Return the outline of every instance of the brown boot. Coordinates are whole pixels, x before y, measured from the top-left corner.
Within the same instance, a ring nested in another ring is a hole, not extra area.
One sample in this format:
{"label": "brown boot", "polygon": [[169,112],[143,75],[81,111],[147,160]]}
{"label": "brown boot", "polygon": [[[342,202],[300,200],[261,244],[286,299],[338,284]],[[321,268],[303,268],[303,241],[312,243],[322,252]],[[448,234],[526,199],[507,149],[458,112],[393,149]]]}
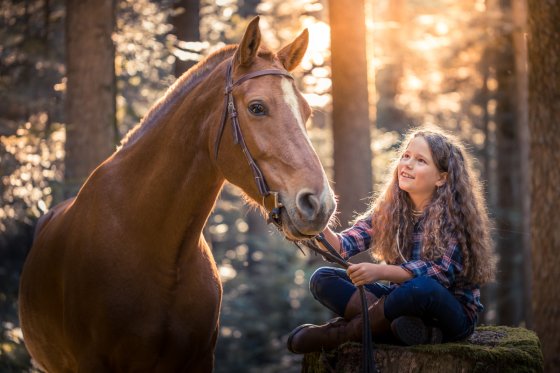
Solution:
{"label": "brown boot", "polygon": [[431,344],[437,344],[442,342],[442,333],[439,328],[426,325],[423,320],[417,317],[403,316],[395,319],[391,324],[391,328],[394,335],[398,340],[406,345]]}
{"label": "brown boot", "polygon": [[[346,307],[344,314],[344,319],[349,321],[356,317],[357,315],[361,315],[362,311],[362,305],[360,291],[357,289],[352,295]],[[375,295],[368,291],[364,290],[368,306],[368,307],[375,303],[378,299]]]}
{"label": "brown boot", "polygon": [[[348,341],[362,342],[362,329],[363,323],[361,313],[349,321],[347,321],[343,318],[337,318],[326,324],[322,325],[305,324],[298,327],[290,333],[287,343],[287,348],[294,353],[306,353],[325,350],[331,350]],[[371,333],[374,338],[377,336],[384,336],[391,331],[389,321],[385,319],[383,307],[385,299],[384,296],[368,308],[368,312],[370,323]]]}
{"label": "brown boot", "polygon": [[331,350],[344,343],[350,341],[360,342],[361,338],[361,318],[355,318],[349,322],[344,319],[339,317],[323,325],[304,324],[296,328],[290,334],[287,343],[287,347],[289,351],[299,354],[327,350]]}
{"label": "brown boot", "polygon": [[[377,337],[384,337],[391,333],[391,322],[385,318],[384,309],[385,297],[382,297],[369,307],[368,312],[371,332],[374,339]],[[361,315],[359,318],[361,319]]]}

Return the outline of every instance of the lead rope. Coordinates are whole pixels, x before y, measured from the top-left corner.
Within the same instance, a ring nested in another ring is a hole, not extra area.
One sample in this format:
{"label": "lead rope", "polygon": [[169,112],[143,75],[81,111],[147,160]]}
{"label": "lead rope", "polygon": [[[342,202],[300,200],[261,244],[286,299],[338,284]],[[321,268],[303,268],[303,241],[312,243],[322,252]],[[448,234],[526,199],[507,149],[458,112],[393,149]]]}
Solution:
{"label": "lead rope", "polygon": [[[370,327],[370,322],[368,312],[367,300],[365,294],[364,286],[360,284],[359,288],[362,306],[362,359],[362,372],[367,373],[380,372],[378,370],[373,356],[375,347],[372,342]],[[302,251],[303,251],[300,245],[304,245],[313,251],[321,255],[326,259],[339,265],[346,269],[350,266],[350,263],[339,254],[325,238],[323,232],[315,237],[305,242],[299,241],[293,241],[296,246]],[[324,247],[328,250],[327,251],[321,250],[318,246],[317,241]]]}

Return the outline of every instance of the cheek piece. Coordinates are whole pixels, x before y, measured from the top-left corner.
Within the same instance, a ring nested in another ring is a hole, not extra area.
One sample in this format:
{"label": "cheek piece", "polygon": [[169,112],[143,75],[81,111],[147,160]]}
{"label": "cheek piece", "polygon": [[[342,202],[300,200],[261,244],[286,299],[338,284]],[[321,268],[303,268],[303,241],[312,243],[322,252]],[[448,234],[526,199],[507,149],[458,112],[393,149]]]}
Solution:
{"label": "cheek piece", "polygon": [[221,119],[218,135],[216,139],[214,153],[217,160],[221,140],[227,119],[229,114],[230,121],[232,125],[233,138],[235,144],[239,144],[252,171],[254,179],[260,194],[263,200],[263,206],[266,208],[265,202],[267,197],[272,196],[273,206],[268,215],[267,223],[271,223],[281,229],[281,208],[284,206],[280,203],[278,192],[270,190],[267,184],[263,174],[251,154],[247,146],[240,128],[238,117],[238,113],[236,109],[232,93],[234,88],[248,80],[266,75],[275,75],[284,76],[293,79],[293,77],[286,71],[275,69],[270,69],[257,71],[244,75],[237,80],[233,82],[232,73],[232,60],[228,63],[226,75],[226,85],[224,95],[224,108]]}

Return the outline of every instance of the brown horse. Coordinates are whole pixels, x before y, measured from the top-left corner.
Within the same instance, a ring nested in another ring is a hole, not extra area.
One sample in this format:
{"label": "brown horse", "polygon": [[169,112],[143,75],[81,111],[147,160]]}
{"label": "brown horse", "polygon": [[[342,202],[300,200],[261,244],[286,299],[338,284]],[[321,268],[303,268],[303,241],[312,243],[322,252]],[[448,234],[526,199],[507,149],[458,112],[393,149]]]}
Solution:
{"label": "brown horse", "polygon": [[[20,319],[27,348],[38,364],[48,372],[210,372],[213,368],[213,354],[218,333],[218,321],[222,289],[213,257],[201,232],[225,180],[238,186],[264,209],[279,211],[278,221],[288,239],[298,239],[318,234],[324,229],[336,206],[324,172],[307,136],[304,125],[311,111],[288,73],[300,63],[308,44],[307,30],[276,54],[260,47],[260,34],[257,17],[249,25],[239,46],[223,48],[190,70],[174,84],[118,149],[91,174],[76,197],[57,205],[39,222],[34,244],[25,264],[20,284]],[[220,126],[224,103],[224,90],[230,67],[232,84],[230,91],[237,111],[232,114],[238,122],[245,150],[234,141],[235,127]],[[247,158],[254,159],[271,190],[277,191],[282,206],[260,193]]]}

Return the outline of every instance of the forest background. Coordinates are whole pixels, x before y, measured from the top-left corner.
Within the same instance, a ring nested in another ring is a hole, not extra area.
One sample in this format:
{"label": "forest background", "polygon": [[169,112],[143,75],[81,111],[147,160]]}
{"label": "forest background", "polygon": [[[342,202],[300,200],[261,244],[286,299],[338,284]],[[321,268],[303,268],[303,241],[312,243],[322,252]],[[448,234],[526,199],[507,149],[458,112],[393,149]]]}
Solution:
{"label": "forest background", "polygon": [[[369,198],[379,186],[404,132],[415,125],[433,123],[461,136],[475,157],[495,227],[493,234],[499,262],[496,282],[483,288],[484,311],[480,323],[522,326],[536,330],[541,340],[548,372],[560,366],[560,293],[555,286],[560,280],[558,201],[560,194],[560,98],[560,5],[557,1],[493,0],[364,0],[348,2],[333,0],[222,0],[216,1],[160,0],[1,0],[0,13],[0,372],[34,371],[24,347],[17,317],[17,296],[19,276],[37,218],[57,202],[75,194],[91,170],[114,150],[122,137],[135,125],[175,79],[196,62],[224,44],[237,43],[248,21],[259,13],[264,41],[273,51],[290,41],[306,26],[310,32],[310,46],[301,67],[295,71],[297,84],[314,110],[307,130],[340,199],[339,230],[347,227],[353,216],[365,210]],[[300,252],[265,223],[261,216],[244,205],[240,191],[228,184],[221,195],[204,231],[214,254],[224,286],[220,333],[216,354],[216,372],[297,372],[302,358],[286,351],[285,342],[290,330],[303,322],[321,323],[332,316],[309,295],[308,280],[315,269],[325,264],[321,258]]]}

